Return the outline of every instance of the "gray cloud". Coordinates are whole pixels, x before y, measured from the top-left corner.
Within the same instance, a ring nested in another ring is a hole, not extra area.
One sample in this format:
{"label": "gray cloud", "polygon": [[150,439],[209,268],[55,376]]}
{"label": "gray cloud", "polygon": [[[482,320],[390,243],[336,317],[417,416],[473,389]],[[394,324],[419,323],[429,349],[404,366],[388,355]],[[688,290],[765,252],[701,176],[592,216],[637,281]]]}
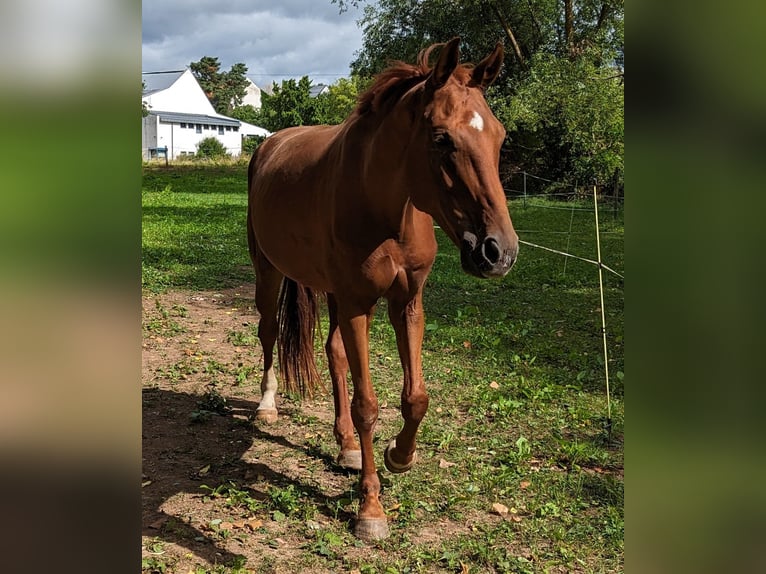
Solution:
{"label": "gray cloud", "polygon": [[362,43],[362,35],[356,23],[362,12],[353,10],[340,15],[336,5],[327,0],[283,0],[279,2],[252,0],[165,0],[143,4],[142,70],[147,71],[181,69],[205,56],[218,57],[224,69],[239,61],[248,66],[248,74],[255,83],[263,86],[286,78],[308,75],[316,82],[331,83],[339,75],[347,75],[349,65]]}

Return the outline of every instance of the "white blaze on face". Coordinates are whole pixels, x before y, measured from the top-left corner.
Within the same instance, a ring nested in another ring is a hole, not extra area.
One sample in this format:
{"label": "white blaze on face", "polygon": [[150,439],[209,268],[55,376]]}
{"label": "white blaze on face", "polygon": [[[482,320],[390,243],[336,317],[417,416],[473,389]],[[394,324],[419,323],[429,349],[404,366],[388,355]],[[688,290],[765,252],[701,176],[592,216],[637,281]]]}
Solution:
{"label": "white blaze on face", "polygon": [[478,112],[474,111],[473,115],[469,123],[470,126],[479,131],[483,131],[484,123],[482,116]]}

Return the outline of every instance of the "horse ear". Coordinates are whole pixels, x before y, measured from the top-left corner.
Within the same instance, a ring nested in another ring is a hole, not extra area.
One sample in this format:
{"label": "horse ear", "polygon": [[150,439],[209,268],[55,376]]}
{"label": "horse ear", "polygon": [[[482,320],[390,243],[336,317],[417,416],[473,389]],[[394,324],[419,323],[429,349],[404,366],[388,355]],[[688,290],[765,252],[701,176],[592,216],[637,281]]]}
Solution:
{"label": "horse ear", "polygon": [[431,90],[435,90],[443,86],[447,81],[459,63],[459,49],[460,37],[455,37],[448,42],[441,48],[438,59],[428,79],[427,84]]}
{"label": "horse ear", "polygon": [[489,55],[477,65],[472,72],[471,84],[479,87],[483,90],[490,86],[500,72],[504,57],[504,51],[502,43],[498,42],[493,52]]}

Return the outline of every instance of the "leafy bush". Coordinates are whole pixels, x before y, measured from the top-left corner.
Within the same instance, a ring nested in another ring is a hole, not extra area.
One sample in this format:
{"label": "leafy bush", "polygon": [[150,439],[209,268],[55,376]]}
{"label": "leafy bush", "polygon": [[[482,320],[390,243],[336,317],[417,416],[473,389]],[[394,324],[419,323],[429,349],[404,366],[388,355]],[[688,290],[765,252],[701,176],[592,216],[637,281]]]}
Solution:
{"label": "leafy bush", "polygon": [[197,157],[208,158],[213,158],[228,156],[225,146],[221,141],[214,137],[206,137],[197,144]]}
{"label": "leafy bush", "polygon": [[248,136],[243,138],[242,145],[242,153],[250,156],[259,145],[265,140],[265,136]]}

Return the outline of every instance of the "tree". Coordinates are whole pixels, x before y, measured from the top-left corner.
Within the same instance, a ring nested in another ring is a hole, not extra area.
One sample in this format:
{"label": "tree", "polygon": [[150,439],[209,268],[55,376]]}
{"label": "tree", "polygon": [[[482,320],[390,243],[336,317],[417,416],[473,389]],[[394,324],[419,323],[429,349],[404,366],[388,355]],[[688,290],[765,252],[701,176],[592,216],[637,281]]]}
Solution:
{"label": "tree", "polygon": [[254,125],[261,125],[262,121],[262,114],[261,110],[257,109],[253,106],[249,104],[241,105],[234,108],[229,115],[232,117]]}
{"label": "tree", "polygon": [[271,95],[264,92],[262,96],[262,107],[260,116],[261,126],[271,131],[277,131],[287,127],[303,125],[313,125],[317,123],[315,116],[316,104],[309,92],[312,83],[306,75],[297,82],[293,79],[284,80],[280,85],[274,85],[273,91]]}
{"label": "tree", "polygon": [[218,58],[206,56],[199,61],[190,63],[190,69],[200,85],[216,111],[222,114],[229,114],[237,106],[241,104],[246,94],[246,89],[248,85],[248,80],[246,76],[247,68],[243,63],[235,63],[228,72],[222,72]]}
{"label": "tree", "polygon": [[615,172],[621,174],[624,170],[624,88],[616,69],[596,66],[592,58],[557,58],[549,54],[538,53],[530,63],[530,70],[519,82],[515,91],[510,95],[494,94],[491,98],[492,107],[511,135],[510,148],[517,166],[532,172],[543,171],[550,179],[586,182],[596,180],[603,183],[611,179]]}
{"label": "tree", "polygon": [[302,125],[335,124],[342,123],[355,108],[359,92],[366,86],[367,80],[357,77],[341,78],[331,85],[328,91],[314,98],[310,96],[311,81],[305,76],[298,81],[291,79],[285,80],[279,85],[275,85],[272,95],[263,93],[261,110],[248,110],[249,106],[234,109],[233,115],[239,119],[257,124],[271,131],[276,131],[288,127]]}
{"label": "tree", "polygon": [[380,71],[392,60],[414,61],[419,51],[430,44],[461,36],[461,60],[479,62],[500,39],[505,42],[507,56],[502,74],[488,92],[488,102],[509,132],[502,160],[506,169],[521,167],[571,182],[609,179],[616,171],[621,172],[623,158],[624,42],[624,0],[425,0],[418,2],[407,0],[380,0],[374,3],[361,0],[330,0],[343,10],[364,5],[360,24],[363,30],[363,46],[350,66],[355,74],[372,75]]}
{"label": "tree", "polygon": [[349,78],[340,78],[328,88],[328,92],[320,95],[316,98],[315,107],[315,121],[320,124],[340,124],[347,118],[356,106],[358,95],[360,91],[360,87],[366,83],[356,75]]}

